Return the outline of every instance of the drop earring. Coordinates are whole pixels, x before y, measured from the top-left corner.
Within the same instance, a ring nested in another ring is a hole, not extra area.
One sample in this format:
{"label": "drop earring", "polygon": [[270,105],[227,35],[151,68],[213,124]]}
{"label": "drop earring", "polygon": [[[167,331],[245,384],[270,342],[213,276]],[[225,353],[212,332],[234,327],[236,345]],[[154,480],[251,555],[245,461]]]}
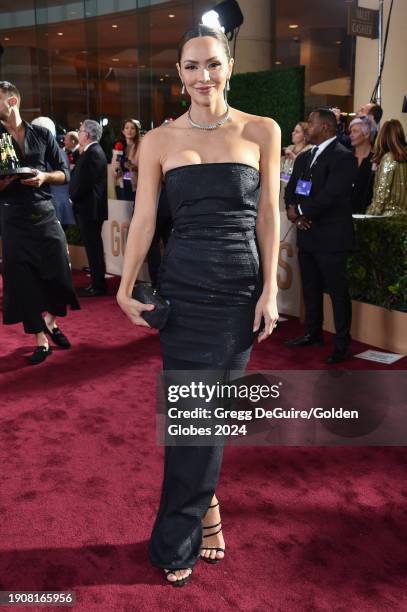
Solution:
{"label": "drop earring", "polygon": [[185,93],[185,87],[184,82],[180,81],[182,82],[182,86],[181,93],[183,96]]}
{"label": "drop earring", "polygon": [[226,91],[230,91],[230,81],[231,80],[227,79],[226,84]]}

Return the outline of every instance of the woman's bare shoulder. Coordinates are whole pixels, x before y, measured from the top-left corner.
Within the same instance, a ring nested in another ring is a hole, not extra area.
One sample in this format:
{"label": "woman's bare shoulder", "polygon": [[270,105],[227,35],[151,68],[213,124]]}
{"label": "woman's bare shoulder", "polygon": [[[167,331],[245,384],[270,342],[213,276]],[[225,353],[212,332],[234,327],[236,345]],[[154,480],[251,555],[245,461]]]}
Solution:
{"label": "woman's bare shoulder", "polygon": [[142,139],[142,143],[145,142],[144,148],[152,148],[157,147],[161,148],[173,140],[173,139],[181,130],[185,130],[185,122],[182,116],[175,120],[161,125],[149,131]]}
{"label": "woman's bare shoulder", "polygon": [[271,137],[273,138],[281,136],[281,131],[277,122],[271,118],[247,113],[233,109],[236,119],[244,124],[244,129],[247,135],[252,138],[260,144]]}
{"label": "woman's bare shoulder", "polygon": [[140,149],[139,154],[143,159],[148,158],[150,161],[155,160],[161,162],[162,152],[166,147],[170,137],[164,125],[150,130],[142,137],[139,149]]}
{"label": "woman's bare shoulder", "polygon": [[266,128],[271,129],[280,129],[278,123],[273,119],[269,117],[261,116],[256,115],[248,113],[235,109],[233,109],[233,112],[237,120],[238,120],[246,124],[247,127],[257,129],[262,129]]}

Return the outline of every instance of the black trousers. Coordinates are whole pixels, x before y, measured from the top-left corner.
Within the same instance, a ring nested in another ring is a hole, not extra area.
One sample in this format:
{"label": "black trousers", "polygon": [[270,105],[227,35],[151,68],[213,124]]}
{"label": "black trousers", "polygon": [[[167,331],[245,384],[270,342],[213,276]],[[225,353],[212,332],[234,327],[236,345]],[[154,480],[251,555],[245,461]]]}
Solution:
{"label": "black trousers", "polygon": [[323,293],[325,288],[331,297],[336,331],[334,341],[335,349],[339,351],[345,351],[349,345],[351,340],[350,332],[352,312],[351,301],[349,293],[346,264],[348,255],[347,251],[331,252],[309,252],[299,249],[298,256],[301,275],[305,307],[305,332],[315,337],[322,336],[323,314]]}
{"label": "black trousers", "polygon": [[[206,513],[216,489],[219,477],[223,453],[223,446],[165,446],[164,473],[160,504],[149,544],[149,555],[154,566],[170,569],[192,568],[198,560],[202,542],[202,518]],[[210,370],[207,364],[179,360],[164,356],[164,370]],[[244,371],[249,360],[251,349],[235,355],[227,367],[232,370]]]}
{"label": "black trousers", "polygon": [[105,264],[103,243],[101,233],[103,221],[97,221],[86,218],[77,213],[76,218],[85,248],[89,263],[92,287],[98,291],[106,291],[105,273],[106,269]]}

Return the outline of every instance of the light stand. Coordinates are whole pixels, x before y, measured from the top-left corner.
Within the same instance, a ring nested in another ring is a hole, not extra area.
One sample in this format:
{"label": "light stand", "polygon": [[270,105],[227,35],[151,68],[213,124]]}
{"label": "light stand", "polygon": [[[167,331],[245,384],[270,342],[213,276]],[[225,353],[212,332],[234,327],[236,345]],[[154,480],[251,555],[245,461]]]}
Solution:
{"label": "light stand", "polygon": [[383,50],[382,44],[383,34],[383,27],[384,5],[384,0],[379,0],[379,6],[378,29],[378,78],[376,94],[376,103],[380,105],[382,100],[381,91],[382,90],[381,83],[381,73]]}

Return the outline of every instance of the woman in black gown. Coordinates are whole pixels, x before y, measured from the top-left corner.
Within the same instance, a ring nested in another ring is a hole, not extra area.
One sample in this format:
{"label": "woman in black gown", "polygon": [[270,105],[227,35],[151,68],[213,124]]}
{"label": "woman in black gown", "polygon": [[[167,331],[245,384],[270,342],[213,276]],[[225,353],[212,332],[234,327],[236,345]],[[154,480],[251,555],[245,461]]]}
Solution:
{"label": "woman in black gown", "polygon": [[[154,233],[156,210],[163,176],[174,226],[160,270],[159,293],[170,302],[170,318],[160,335],[164,370],[245,370],[256,332],[260,342],[270,335],[278,317],[276,302],[279,237],[279,215],[278,208],[280,149],[280,130],[272,119],[250,115],[228,107],[225,98],[233,66],[226,37],[219,31],[201,25],[186,33],[180,43],[178,69],[182,85],[191,97],[191,106],[188,112],[175,121],[149,132],[144,138],[141,146],[136,206],[127,244],[122,280],[117,298],[120,306],[134,324],[146,325],[141,313],[155,307],[130,299],[132,289]],[[167,446],[161,500],[149,547],[150,558],[153,564],[166,570],[166,579],[174,586],[182,586],[191,576],[193,566],[199,558],[214,563],[223,558],[225,547],[220,523],[219,506],[215,494],[222,458],[222,447],[204,446]],[[264,330],[258,332],[263,318]]]}

